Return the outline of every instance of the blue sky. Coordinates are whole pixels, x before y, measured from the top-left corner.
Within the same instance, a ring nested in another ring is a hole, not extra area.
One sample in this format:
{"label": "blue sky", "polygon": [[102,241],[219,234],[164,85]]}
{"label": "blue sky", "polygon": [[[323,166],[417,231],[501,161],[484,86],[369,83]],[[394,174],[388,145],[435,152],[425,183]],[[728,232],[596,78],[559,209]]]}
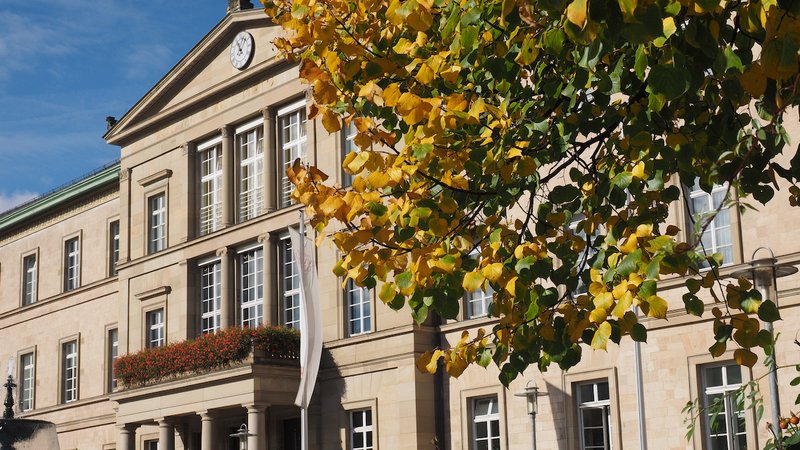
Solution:
{"label": "blue sky", "polygon": [[117,158],[120,150],[103,142],[106,116],[120,117],[214,26],[225,16],[226,0],[102,0],[53,0],[36,2],[28,0],[0,0],[0,211],[73,180]]}

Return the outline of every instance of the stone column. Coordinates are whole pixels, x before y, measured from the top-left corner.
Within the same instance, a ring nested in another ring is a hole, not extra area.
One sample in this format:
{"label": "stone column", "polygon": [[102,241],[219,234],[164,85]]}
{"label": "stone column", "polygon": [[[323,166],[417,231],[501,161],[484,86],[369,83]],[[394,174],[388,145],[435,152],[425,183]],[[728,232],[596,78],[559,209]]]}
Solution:
{"label": "stone column", "polygon": [[278,151],[277,147],[278,141],[275,134],[276,130],[276,122],[271,109],[268,108],[261,111],[264,119],[263,130],[263,156],[264,160],[263,164],[264,170],[263,183],[265,212],[269,212],[277,210],[277,182],[278,178],[277,159]]}
{"label": "stone column", "polygon": [[117,425],[119,432],[117,443],[117,450],[135,450],[135,427],[131,425],[126,424],[124,425]]}
{"label": "stone column", "polygon": [[221,150],[222,154],[222,226],[227,227],[235,223],[236,205],[234,196],[235,192],[235,164],[234,131],[231,126],[226,126],[219,129],[222,136]]}
{"label": "stone column", "polygon": [[200,184],[199,180],[200,172],[197,162],[197,147],[195,143],[188,142],[182,145],[182,154],[185,159],[185,166],[190,181],[186,186],[187,190],[186,195],[187,202],[186,206],[187,214],[187,218],[184,229],[185,236],[182,236],[181,242],[185,242],[194,238],[199,234],[199,188]]}
{"label": "stone column", "polygon": [[245,406],[247,410],[248,426],[249,435],[247,439],[248,445],[248,450],[267,450],[267,430],[265,420],[265,414],[266,406],[258,404],[250,404]]}
{"label": "stone column", "polygon": [[223,330],[235,325],[234,316],[234,303],[235,299],[233,287],[234,283],[233,268],[233,253],[229,248],[225,247],[216,251],[216,253],[221,259],[221,283],[220,316],[220,328]]}
{"label": "stone column", "polygon": [[262,244],[263,260],[263,283],[264,321],[265,325],[270,325],[274,326],[279,324],[278,305],[278,272],[277,268],[279,263],[277,258],[276,243],[274,239],[268,234],[259,236],[259,240]]}
{"label": "stone column", "polygon": [[214,430],[215,422],[213,416],[207,411],[199,413],[201,420],[201,450],[214,450]]}
{"label": "stone column", "polygon": [[174,426],[165,418],[159,418],[157,420],[159,428],[159,437],[158,446],[159,450],[175,450],[175,435]]}

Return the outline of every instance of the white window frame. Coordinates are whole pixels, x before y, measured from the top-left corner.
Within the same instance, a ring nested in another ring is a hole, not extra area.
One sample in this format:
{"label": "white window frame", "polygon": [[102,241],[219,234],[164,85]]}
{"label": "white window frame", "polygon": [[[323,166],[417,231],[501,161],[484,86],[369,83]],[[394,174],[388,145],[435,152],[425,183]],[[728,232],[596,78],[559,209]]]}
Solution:
{"label": "white window frame", "polygon": [[348,279],[346,283],[344,295],[345,297],[345,306],[347,309],[348,336],[356,336],[372,332],[372,298],[371,291],[366,288],[358,286],[352,279]]}
{"label": "white window frame", "polygon": [[61,383],[62,381],[61,397],[62,403],[70,403],[78,400],[78,392],[79,376],[78,359],[79,355],[78,340],[76,339],[61,343],[62,370]]}
{"label": "white window frame", "polygon": [[240,307],[239,322],[241,327],[257,327],[263,324],[264,318],[264,256],[262,244],[239,249],[237,256],[239,277],[237,289],[238,303]]}
{"label": "white window frame", "polygon": [[118,328],[108,328],[106,333],[107,343],[107,353],[106,357],[107,365],[107,392],[112,392],[117,386],[117,381],[114,364],[119,356],[119,333]]}
{"label": "white window frame", "polygon": [[[711,413],[704,415],[704,440],[707,448],[712,448],[712,438],[724,436],[729,450],[741,450],[736,436],[744,436],[746,447],[747,435],[747,428],[745,424],[744,430],[739,430],[739,419],[745,422],[745,409],[737,410],[736,399],[730,394],[741,387],[743,374],[740,366],[733,363],[727,364],[712,364],[701,366],[701,380],[703,399],[703,408],[708,409],[711,405],[710,396],[723,395],[723,411],[717,416],[717,420],[724,421],[725,431],[713,430],[710,420]],[[708,386],[707,370],[711,370],[721,368],[722,384],[715,386]],[[739,383],[733,383],[729,382],[729,370],[739,370]]]}
{"label": "white window frame", "polygon": [[292,251],[291,242],[288,233],[280,238],[279,243],[280,282],[281,300],[281,322],[284,326],[300,330],[301,305],[300,304],[300,280],[299,271]]}
{"label": "white window frame", "polygon": [[263,118],[259,118],[237,128],[235,132],[235,139],[239,164],[237,172],[238,198],[238,214],[239,222],[247,221],[263,213],[264,209],[264,185]]}
{"label": "white window frame", "polygon": [[[221,227],[222,221],[222,147],[222,136],[218,137],[197,146],[198,169],[200,182],[199,191],[198,231],[201,236],[217,231]],[[208,197],[208,204],[203,206],[203,199]],[[204,172],[205,162],[211,170]]]}
{"label": "white window frame", "polygon": [[[723,257],[722,265],[729,265],[734,263],[734,253],[733,232],[730,209],[726,207],[721,207],[719,212],[711,221],[699,241],[697,250],[702,253],[705,247],[705,254],[710,255],[717,253],[721,253]],[[689,197],[690,213],[695,223],[699,221],[704,221],[703,215],[706,213],[698,213],[695,207],[695,200],[702,200],[709,211],[714,211],[725,201],[724,195],[720,201],[714,200],[715,195],[723,194],[727,192],[728,188],[727,184],[713,186],[711,193],[704,192],[697,183],[689,189]],[[727,244],[719,244],[724,232],[727,233]],[[710,245],[704,246],[703,242],[707,232],[710,241]],[[724,218],[727,222],[727,225],[721,225],[720,223]],[[725,250],[729,251],[729,257],[725,257]]]}
{"label": "white window frame", "polygon": [[20,364],[19,387],[19,408],[22,413],[34,409],[35,387],[35,367],[36,359],[34,351],[22,353],[19,358]]}
{"label": "white window frame", "polygon": [[[467,292],[464,297],[464,307],[465,319],[472,319],[484,317],[488,316],[488,310],[489,304],[493,301],[494,291],[492,287],[487,283],[486,285],[488,289],[487,291],[482,288],[471,292]],[[477,259],[478,255],[478,251],[474,251],[468,256],[473,259]]]}
{"label": "white window frame", "polygon": [[[479,443],[486,442],[486,448],[490,449],[494,448],[491,444],[496,443],[498,449],[502,447],[502,432],[500,418],[500,407],[497,395],[489,397],[480,397],[471,399],[471,432],[470,449],[475,450],[479,449]],[[488,402],[487,413],[478,415],[478,405]],[[486,436],[480,438],[478,430],[481,426],[486,426]],[[494,422],[498,430],[498,434],[494,435],[492,430]]]}
{"label": "white window frame", "polygon": [[[349,419],[349,436],[350,450],[373,450],[375,445],[373,430],[374,421],[372,417],[372,410],[368,408],[364,409],[352,410],[348,411]],[[361,445],[356,445],[356,439],[359,435],[361,439]],[[360,425],[356,425],[356,419],[360,419]]]}
{"label": "white window frame", "polygon": [[215,333],[221,329],[222,277],[221,265],[222,267],[221,258],[212,258],[198,263],[199,283],[199,289],[200,335],[204,334]]}
{"label": "white window frame", "polygon": [[[280,209],[294,204],[291,198],[292,186],[286,174],[287,170],[297,157],[306,162],[307,154],[307,139],[306,126],[307,116],[305,99],[300,101],[290,104],[278,110],[277,117],[278,165],[279,174],[278,179],[278,205]],[[289,135],[288,141],[284,136],[284,131],[288,131]]]}
{"label": "white window frame", "polygon": [[146,326],[146,348],[154,348],[163,346],[166,342],[165,331],[165,309],[162,307],[145,312]]}
{"label": "white window frame", "polygon": [[158,440],[147,440],[143,442],[143,449],[146,450],[159,450],[159,445]]}
{"label": "white window frame", "polygon": [[120,250],[120,220],[115,220],[110,222],[109,223],[109,276],[117,276],[117,270],[116,266],[119,260]]}
{"label": "white window frame", "polygon": [[349,153],[358,151],[357,145],[355,144],[354,140],[357,134],[357,130],[354,121],[351,120],[349,124],[341,129],[341,143],[342,149],[341,153],[342,177],[342,187],[348,187],[352,185],[353,180],[353,176],[344,170],[343,164]]}
{"label": "white window frame", "polygon": [[70,291],[80,287],[80,237],[76,236],[64,241],[64,292]]}
{"label": "white window frame", "polygon": [[147,197],[148,213],[148,254],[152,254],[166,249],[167,245],[167,205],[166,192],[161,192]]}
{"label": "white window frame", "polygon": [[38,258],[36,253],[32,253],[23,257],[23,286],[22,299],[23,306],[29,305],[35,303],[37,300],[37,292]]}
{"label": "white window frame", "polygon": [[[611,409],[611,385],[607,379],[576,383],[576,397],[578,417],[578,428],[580,448],[588,450],[613,450],[613,437]],[[585,436],[584,415],[587,410],[602,410],[604,443],[603,447],[594,446],[588,447],[585,441]],[[584,400],[581,386],[592,386],[592,398]],[[608,399],[601,399],[599,386],[603,384],[606,385]]]}

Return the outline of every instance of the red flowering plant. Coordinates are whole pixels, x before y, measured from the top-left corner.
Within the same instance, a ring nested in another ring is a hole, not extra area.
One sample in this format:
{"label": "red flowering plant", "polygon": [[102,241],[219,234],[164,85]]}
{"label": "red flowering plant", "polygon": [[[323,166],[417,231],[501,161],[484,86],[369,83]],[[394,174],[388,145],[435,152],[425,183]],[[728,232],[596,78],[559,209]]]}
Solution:
{"label": "red flowering plant", "polygon": [[259,327],[255,328],[231,328],[212,334],[207,334],[194,339],[145,350],[119,357],[114,364],[117,381],[126,387],[146,385],[183,375],[203,373],[236,365],[249,356],[253,350],[262,351],[267,359],[299,359],[299,332],[293,329],[281,327]]}

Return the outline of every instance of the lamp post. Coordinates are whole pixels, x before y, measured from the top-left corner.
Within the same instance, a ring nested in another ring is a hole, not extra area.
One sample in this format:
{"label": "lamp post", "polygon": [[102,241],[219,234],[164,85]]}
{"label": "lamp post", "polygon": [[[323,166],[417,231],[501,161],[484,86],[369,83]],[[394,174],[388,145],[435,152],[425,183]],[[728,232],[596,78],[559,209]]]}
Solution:
{"label": "lamp post", "polygon": [[[759,247],[753,253],[749,269],[744,269],[734,272],[732,276],[738,278],[742,277],[752,280],[754,288],[761,294],[762,300],[771,300],[778,307],[778,298],[776,282],[777,278],[788,276],[797,272],[798,268],[788,264],[778,264],[773,252],[767,247]],[[779,425],[779,401],[777,376],[776,349],[773,344],[772,357],[769,364],[768,381],[770,388],[771,416],[776,439],[780,439],[781,431]],[[764,322],[764,329],[768,331],[774,341],[774,335],[773,326],[771,322]],[[770,253],[768,258],[755,259],[757,253],[761,250],[765,250]]]}
{"label": "lamp post", "polygon": [[248,450],[248,445],[247,438],[254,435],[250,434],[248,428],[246,424],[242,424],[240,428],[239,428],[237,432],[230,435],[232,437],[237,437],[239,440],[239,450]]}
{"label": "lamp post", "polygon": [[527,412],[531,418],[532,440],[532,449],[536,450],[537,446],[536,433],[536,415],[538,412],[538,396],[543,395],[548,395],[544,393],[540,395],[539,388],[534,379],[527,382],[524,392],[513,394],[518,397],[526,397]]}

